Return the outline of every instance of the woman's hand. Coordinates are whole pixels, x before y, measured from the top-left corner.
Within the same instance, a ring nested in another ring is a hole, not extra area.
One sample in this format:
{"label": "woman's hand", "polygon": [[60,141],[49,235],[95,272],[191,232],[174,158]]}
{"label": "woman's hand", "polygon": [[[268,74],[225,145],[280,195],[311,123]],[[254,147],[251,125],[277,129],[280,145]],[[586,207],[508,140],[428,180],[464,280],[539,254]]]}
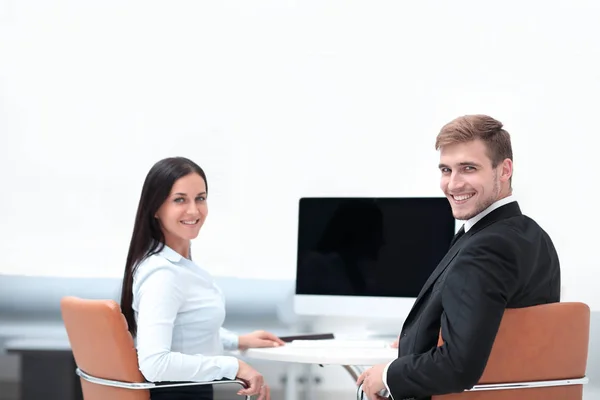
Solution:
{"label": "woman's hand", "polygon": [[236,378],[245,382],[247,387],[238,391],[237,395],[250,396],[258,396],[256,400],[270,400],[270,388],[265,384],[263,376],[253,368],[246,363],[238,359],[239,367]]}
{"label": "woman's hand", "polygon": [[261,330],[247,334],[239,336],[238,343],[238,348],[241,350],[245,350],[251,348],[277,347],[286,344],[281,339],[272,333]]}

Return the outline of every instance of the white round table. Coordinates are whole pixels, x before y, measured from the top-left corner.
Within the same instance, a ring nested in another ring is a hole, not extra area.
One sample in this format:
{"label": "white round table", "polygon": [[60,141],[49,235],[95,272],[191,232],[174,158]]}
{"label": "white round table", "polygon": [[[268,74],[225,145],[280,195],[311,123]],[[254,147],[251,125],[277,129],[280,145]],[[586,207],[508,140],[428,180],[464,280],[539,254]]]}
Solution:
{"label": "white round table", "polygon": [[240,353],[244,356],[253,359],[257,359],[290,363],[288,366],[288,377],[285,398],[288,400],[294,400],[297,398],[296,379],[297,370],[293,367],[299,363],[325,365],[340,365],[347,371],[355,382],[360,374],[364,371],[364,367],[371,366],[376,364],[387,363],[397,358],[398,349],[393,348],[327,347],[302,347],[291,344],[287,344],[283,346],[275,348],[255,348],[246,350]]}
{"label": "white round table", "polygon": [[342,348],[330,347],[301,347],[288,344],[283,346],[275,348],[255,348],[246,350],[240,353],[249,358],[284,362],[317,364],[330,365],[347,365],[370,366],[375,364],[386,363],[397,358],[398,350],[394,348],[372,348],[346,347]]}

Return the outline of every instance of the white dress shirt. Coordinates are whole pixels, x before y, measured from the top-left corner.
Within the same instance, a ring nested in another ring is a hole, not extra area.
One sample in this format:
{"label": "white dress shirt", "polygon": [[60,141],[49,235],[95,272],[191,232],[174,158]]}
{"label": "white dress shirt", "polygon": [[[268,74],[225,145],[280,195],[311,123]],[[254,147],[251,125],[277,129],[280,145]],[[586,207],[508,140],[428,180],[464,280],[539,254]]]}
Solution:
{"label": "white dress shirt", "polygon": [[162,251],[145,259],[138,265],[133,282],[133,307],[137,324],[136,346],[140,371],[148,381],[211,381],[225,378],[234,379],[237,374],[239,364],[237,358],[223,355],[223,351],[238,349],[238,336],[221,327],[225,317],[224,296],[209,274],[190,260],[183,257],[166,245]]}
{"label": "white dress shirt", "polygon": [[[488,207],[484,210],[475,216],[465,221],[464,225],[464,229],[465,233],[470,229],[478,222],[487,215],[496,209],[509,203],[516,201],[516,199],[512,194],[493,203]],[[393,397],[389,393],[389,387],[387,383],[387,374],[389,367],[393,361],[386,365],[383,371],[383,382],[387,390],[386,396],[387,394],[393,400]]]}
{"label": "white dress shirt", "polygon": [[510,195],[493,203],[483,211],[478,214],[470,219],[464,222],[465,233],[469,231],[474,225],[484,217],[496,209],[509,203],[516,201],[515,195]]}

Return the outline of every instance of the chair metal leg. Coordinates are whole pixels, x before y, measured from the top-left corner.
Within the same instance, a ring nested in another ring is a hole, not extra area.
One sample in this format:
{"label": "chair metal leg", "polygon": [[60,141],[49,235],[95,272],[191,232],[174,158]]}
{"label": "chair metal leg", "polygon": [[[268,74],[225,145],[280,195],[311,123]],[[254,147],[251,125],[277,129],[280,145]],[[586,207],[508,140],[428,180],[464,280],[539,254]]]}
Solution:
{"label": "chair metal leg", "polygon": [[347,365],[343,365],[343,368],[350,374],[352,378],[356,381],[360,375],[364,372],[364,368],[359,367],[361,366]]}

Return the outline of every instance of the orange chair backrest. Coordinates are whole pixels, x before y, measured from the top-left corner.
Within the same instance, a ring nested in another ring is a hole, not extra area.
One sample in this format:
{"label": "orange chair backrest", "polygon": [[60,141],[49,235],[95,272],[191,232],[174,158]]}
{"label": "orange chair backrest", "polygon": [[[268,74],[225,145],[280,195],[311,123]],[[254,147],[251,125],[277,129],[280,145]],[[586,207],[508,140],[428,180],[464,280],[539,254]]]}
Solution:
{"label": "orange chair backrest", "polygon": [[[478,384],[539,381],[581,378],[585,376],[589,341],[590,309],[586,304],[573,302],[571,303],[554,303],[516,309],[507,309],[504,314],[487,363]],[[549,398],[553,390],[555,393],[564,392],[560,397],[566,399],[582,397],[568,395],[574,391],[581,392],[582,387],[578,385],[573,387],[556,387],[540,389],[505,390],[484,392],[472,392],[467,396],[456,395],[446,396],[434,396],[434,399],[487,399],[506,398],[519,399],[518,392],[523,392],[527,398],[534,399],[535,391],[542,393],[541,398]],[[443,332],[440,332],[438,346],[443,344]]]}
{"label": "orange chair backrest", "polygon": [[[114,300],[87,300],[69,296],[61,299],[61,312],[76,363],[79,368],[86,373],[99,378],[129,382],[146,382],[139,369],[136,350],[133,339],[128,330],[127,322],[121,312],[120,306]],[[91,383],[81,379],[83,395],[85,400],[148,400],[150,395],[148,390],[134,390],[122,388],[117,388]]]}

